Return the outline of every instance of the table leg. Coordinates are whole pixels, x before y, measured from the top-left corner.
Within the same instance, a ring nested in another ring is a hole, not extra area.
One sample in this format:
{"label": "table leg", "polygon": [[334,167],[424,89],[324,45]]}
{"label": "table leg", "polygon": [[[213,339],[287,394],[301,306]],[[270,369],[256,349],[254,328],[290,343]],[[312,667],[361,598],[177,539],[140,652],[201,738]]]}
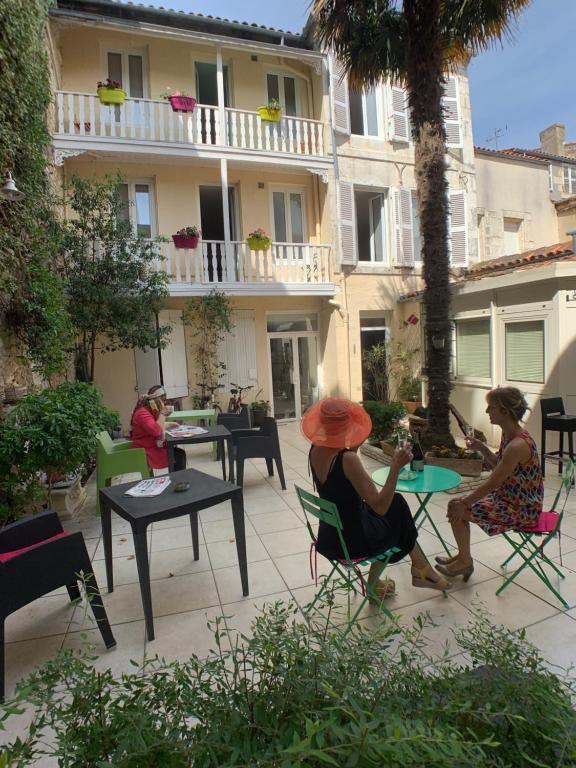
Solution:
{"label": "table leg", "polygon": [[423,499],[417,492],[415,495],[420,503],[418,509],[414,515],[414,520],[419,530],[427,519],[428,521],[442,544],[442,545],[448,556],[452,554],[445,542],[427,509],[427,504],[432,496],[434,494],[428,493]]}
{"label": "table leg", "polygon": [[174,444],[170,441],[167,445],[168,453],[168,471],[173,473],[175,466]]}
{"label": "table leg", "polygon": [[229,463],[228,482],[233,483],[235,482],[234,462],[233,455],[233,442],[232,437],[227,439],[228,463]]}
{"label": "table leg", "polygon": [[194,511],[190,513],[190,520],[192,536],[194,561],[199,561],[199,548],[198,525],[198,511]]}
{"label": "table leg", "polygon": [[108,592],[112,592],[114,587],[113,580],[112,538],[111,529],[111,509],[107,502],[101,499],[100,505],[101,513],[101,521],[104,549],[106,573]]}
{"label": "table leg", "polygon": [[140,585],[148,641],[154,640],[154,631],[151,594],[147,536],[146,529],[137,529],[133,526],[132,530],[134,541],[134,546]]}
{"label": "table leg", "polygon": [[249,593],[245,532],[244,515],[243,495],[241,490],[231,497],[231,501],[235,534],[243,595],[248,597]]}
{"label": "table leg", "polygon": [[226,458],[225,441],[224,437],[218,441],[220,452],[221,461],[222,467],[222,472],[223,480],[226,480]]}

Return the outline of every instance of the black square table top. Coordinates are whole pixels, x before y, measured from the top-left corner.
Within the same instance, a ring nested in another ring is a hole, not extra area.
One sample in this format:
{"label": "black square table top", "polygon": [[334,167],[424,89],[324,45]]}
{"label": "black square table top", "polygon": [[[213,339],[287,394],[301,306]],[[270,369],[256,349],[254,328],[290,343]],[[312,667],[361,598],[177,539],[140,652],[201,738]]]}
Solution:
{"label": "black square table top", "polygon": [[206,431],[202,434],[192,435],[188,437],[178,436],[172,436],[166,433],[166,442],[169,443],[179,444],[194,443],[211,442],[220,439],[229,439],[231,436],[231,432],[225,427],[221,425],[206,427]]}
{"label": "black square table top", "polygon": [[[171,484],[158,496],[137,498],[125,495],[127,490],[137,485],[139,481],[125,483],[100,489],[100,494],[104,496],[108,504],[123,518],[129,520],[144,520],[149,517],[159,520],[182,514],[191,508],[202,509],[230,499],[234,494],[243,492],[240,487],[213,476],[194,469],[187,469],[169,474]],[[178,482],[190,482],[190,488],[183,492],[174,491]]]}

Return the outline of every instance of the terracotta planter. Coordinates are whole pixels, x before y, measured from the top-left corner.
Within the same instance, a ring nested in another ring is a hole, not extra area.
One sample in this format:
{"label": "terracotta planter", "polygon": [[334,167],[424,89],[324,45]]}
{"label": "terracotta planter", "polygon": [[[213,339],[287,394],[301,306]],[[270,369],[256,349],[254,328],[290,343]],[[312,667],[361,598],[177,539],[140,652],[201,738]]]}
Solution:
{"label": "terracotta planter", "polygon": [[97,92],[100,102],[105,105],[122,105],[124,102],[126,97],[126,93],[123,89],[99,87]]}
{"label": "terracotta planter", "polygon": [[168,96],[168,99],[174,112],[192,113],[193,112],[197,102],[195,98],[181,95]]}
{"label": "terracotta planter", "polygon": [[404,407],[408,413],[414,413],[416,409],[422,406],[422,402],[420,401],[401,401],[401,403]]}
{"label": "terracotta planter", "polygon": [[249,246],[252,251],[263,251],[267,250],[270,246],[270,239],[265,240],[257,238],[248,238],[247,241]]}
{"label": "terracotta planter", "polygon": [[270,109],[266,106],[262,106],[258,108],[258,112],[262,121],[267,122],[276,123],[280,122],[282,114],[282,109]]}
{"label": "terracotta planter", "polygon": [[456,471],[462,476],[479,477],[482,471],[483,463],[482,458],[478,459],[450,458],[444,458],[433,456],[429,451],[425,455],[425,460],[427,465],[442,467]]}
{"label": "terracotta planter", "polygon": [[199,236],[187,236],[174,234],[172,237],[175,247],[179,249],[194,249],[197,247],[199,240]]}

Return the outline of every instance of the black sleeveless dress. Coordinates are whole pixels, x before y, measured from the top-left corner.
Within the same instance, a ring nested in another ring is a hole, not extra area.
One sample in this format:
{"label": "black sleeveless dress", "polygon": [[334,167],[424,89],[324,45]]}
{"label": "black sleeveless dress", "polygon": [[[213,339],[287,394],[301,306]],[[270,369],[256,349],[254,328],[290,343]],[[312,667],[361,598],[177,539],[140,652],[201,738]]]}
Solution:
{"label": "black sleeveless dress", "polygon": [[[334,458],[324,484],[318,479],[310,462],[310,467],[315,487],[320,497],[337,504],[343,527],[343,536],[351,558],[359,558],[377,555],[392,547],[397,547],[400,551],[390,558],[391,563],[401,560],[412,550],[416,542],[418,534],[410,509],[405,499],[396,492],[386,515],[380,515],[370,508],[360,496],[344,473],[342,460],[344,453],[349,449],[343,449]],[[328,558],[335,559],[344,557],[336,528],[321,521],[318,526],[317,551]]]}

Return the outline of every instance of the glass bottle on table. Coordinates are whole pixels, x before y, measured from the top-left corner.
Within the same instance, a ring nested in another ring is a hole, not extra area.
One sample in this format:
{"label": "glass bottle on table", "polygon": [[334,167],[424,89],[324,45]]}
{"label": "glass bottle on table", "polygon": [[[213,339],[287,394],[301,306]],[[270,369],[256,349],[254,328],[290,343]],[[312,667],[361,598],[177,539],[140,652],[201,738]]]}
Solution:
{"label": "glass bottle on table", "polygon": [[414,443],[412,447],[412,453],[413,457],[410,463],[410,469],[415,472],[423,472],[425,463],[424,456],[420,443],[418,435],[416,434],[414,439]]}

